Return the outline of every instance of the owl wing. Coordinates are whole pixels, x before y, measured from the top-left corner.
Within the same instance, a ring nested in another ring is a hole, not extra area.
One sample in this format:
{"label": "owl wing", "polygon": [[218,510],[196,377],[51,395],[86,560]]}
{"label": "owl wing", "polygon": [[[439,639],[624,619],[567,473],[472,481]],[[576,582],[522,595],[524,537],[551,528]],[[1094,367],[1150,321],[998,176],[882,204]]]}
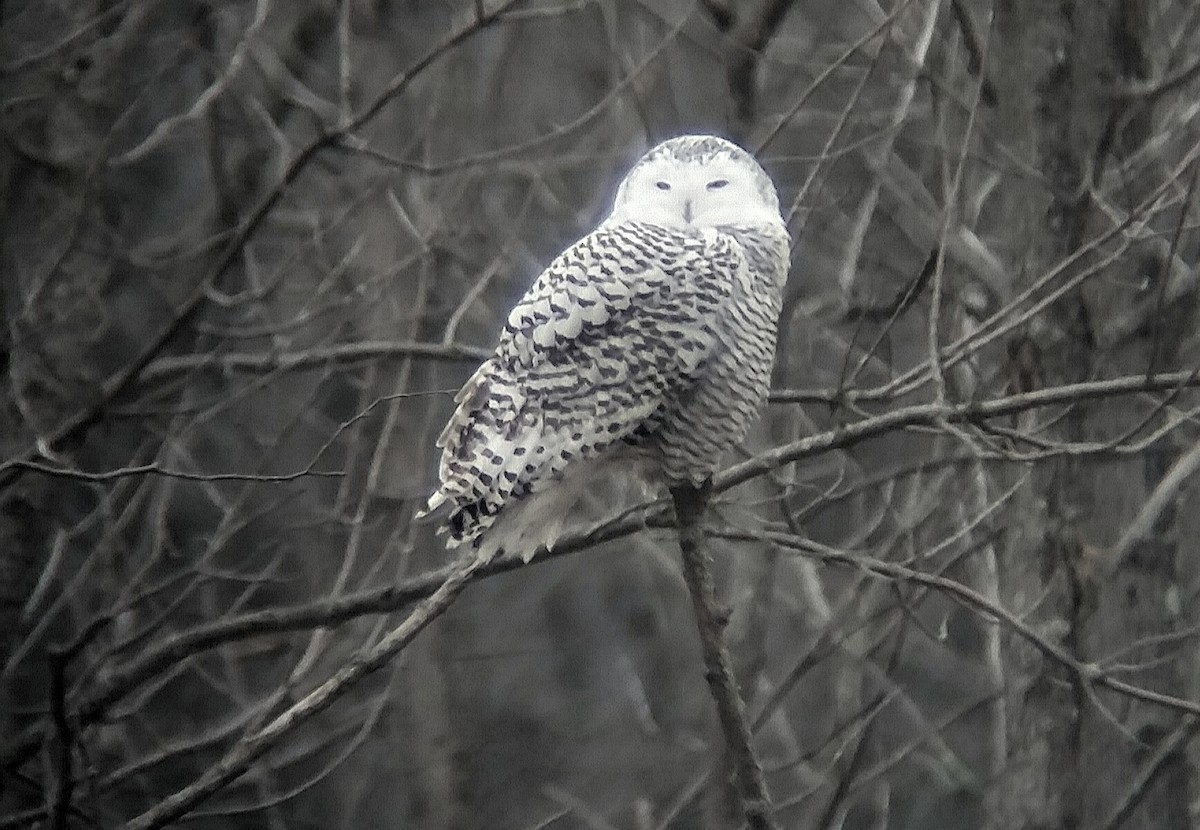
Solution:
{"label": "owl wing", "polygon": [[457,408],[441,435],[440,489],[430,498],[428,512],[448,501],[452,506],[447,525],[452,544],[478,537],[507,504],[556,479],[570,463],[597,456],[653,416],[668,392],[689,385],[718,341],[715,327],[721,310],[746,262],[740,245],[730,237],[711,230],[690,232],[630,222],[602,227],[566,250],[551,263],[510,313],[495,354],[477,370],[456,396]]}

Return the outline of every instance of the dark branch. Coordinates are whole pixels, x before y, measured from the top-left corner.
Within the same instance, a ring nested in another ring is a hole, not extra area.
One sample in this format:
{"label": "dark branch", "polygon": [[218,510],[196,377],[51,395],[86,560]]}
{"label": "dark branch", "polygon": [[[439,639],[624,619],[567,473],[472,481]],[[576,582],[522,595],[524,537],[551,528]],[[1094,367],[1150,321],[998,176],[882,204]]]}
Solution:
{"label": "dark branch", "polygon": [[1149,792],[1156,778],[1170,762],[1181,754],[1181,750],[1200,730],[1200,720],[1194,715],[1186,715],[1176,726],[1172,732],[1162,739],[1151,756],[1142,766],[1132,780],[1103,825],[1101,830],[1116,830],[1121,827]]}
{"label": "dark branch", "polygon": [[[708,0],[706,7],[715,24],[728,38],[727,79],[739,124],[745,126],[753,120],[757,106],[757,69],[763,51],[774,35],[792,4],[792,0],[761,0],[756,3],[723,4]],[[735,15],[735,7],[741,12]]]}
{"label": "dark branch", "polygon": [[967,51],[968,71],[973,75],[981,78],[980,96],[983,103],[989,106],[995,106],[998,102],[998,94],[994,85],[986,76],[986,70],[984,66],[983,49],[970,14],[965,5],[964,0],[953,0],[952,8]]}

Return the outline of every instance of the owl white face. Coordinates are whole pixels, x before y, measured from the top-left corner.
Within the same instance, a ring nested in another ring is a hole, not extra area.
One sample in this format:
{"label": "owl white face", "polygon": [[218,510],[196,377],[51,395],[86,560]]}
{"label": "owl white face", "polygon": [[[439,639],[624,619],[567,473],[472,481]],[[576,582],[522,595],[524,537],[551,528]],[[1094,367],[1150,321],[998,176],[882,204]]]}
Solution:
{"label": "owl white face", "polygon": [[773,186],[763,170],[747,153],[729,142],[709,136],[686,136],[665,142],[652,150],[633,168],[620,186],[609,222],[643,221],[670,227],[706,227],[780,222],[778,199]]}

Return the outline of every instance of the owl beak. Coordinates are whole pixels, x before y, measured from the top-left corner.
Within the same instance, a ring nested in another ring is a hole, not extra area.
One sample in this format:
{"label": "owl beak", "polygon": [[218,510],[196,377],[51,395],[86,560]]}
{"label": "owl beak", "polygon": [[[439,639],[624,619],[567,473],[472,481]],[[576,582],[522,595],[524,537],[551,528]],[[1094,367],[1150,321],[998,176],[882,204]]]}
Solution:
{"label": "owl beak", "polygon": [[684,205],[683,214],[684,221],[690,224],[693,220],[693,209],[691,200],[686,200]]}

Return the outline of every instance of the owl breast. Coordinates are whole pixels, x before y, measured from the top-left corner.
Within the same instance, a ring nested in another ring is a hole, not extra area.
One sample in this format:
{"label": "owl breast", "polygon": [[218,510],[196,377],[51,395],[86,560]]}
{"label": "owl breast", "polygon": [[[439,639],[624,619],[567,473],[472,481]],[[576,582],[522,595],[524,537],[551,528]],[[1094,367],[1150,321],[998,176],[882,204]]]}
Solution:
{"label": "owl breast", "polygon": [[724,452],[743,439],[752,423],[757,419],[768,394],[775,353],[778,320],[789,263],[789,241],[783,225],[719,228],[737,241],[747,265],[739,271],[729,299],[721,307],[714,326],[718,342],[694,384],[670,393],[657,413],[634,440],[660,456],[663,474],[668,481],[698,484],[718,470]]}

